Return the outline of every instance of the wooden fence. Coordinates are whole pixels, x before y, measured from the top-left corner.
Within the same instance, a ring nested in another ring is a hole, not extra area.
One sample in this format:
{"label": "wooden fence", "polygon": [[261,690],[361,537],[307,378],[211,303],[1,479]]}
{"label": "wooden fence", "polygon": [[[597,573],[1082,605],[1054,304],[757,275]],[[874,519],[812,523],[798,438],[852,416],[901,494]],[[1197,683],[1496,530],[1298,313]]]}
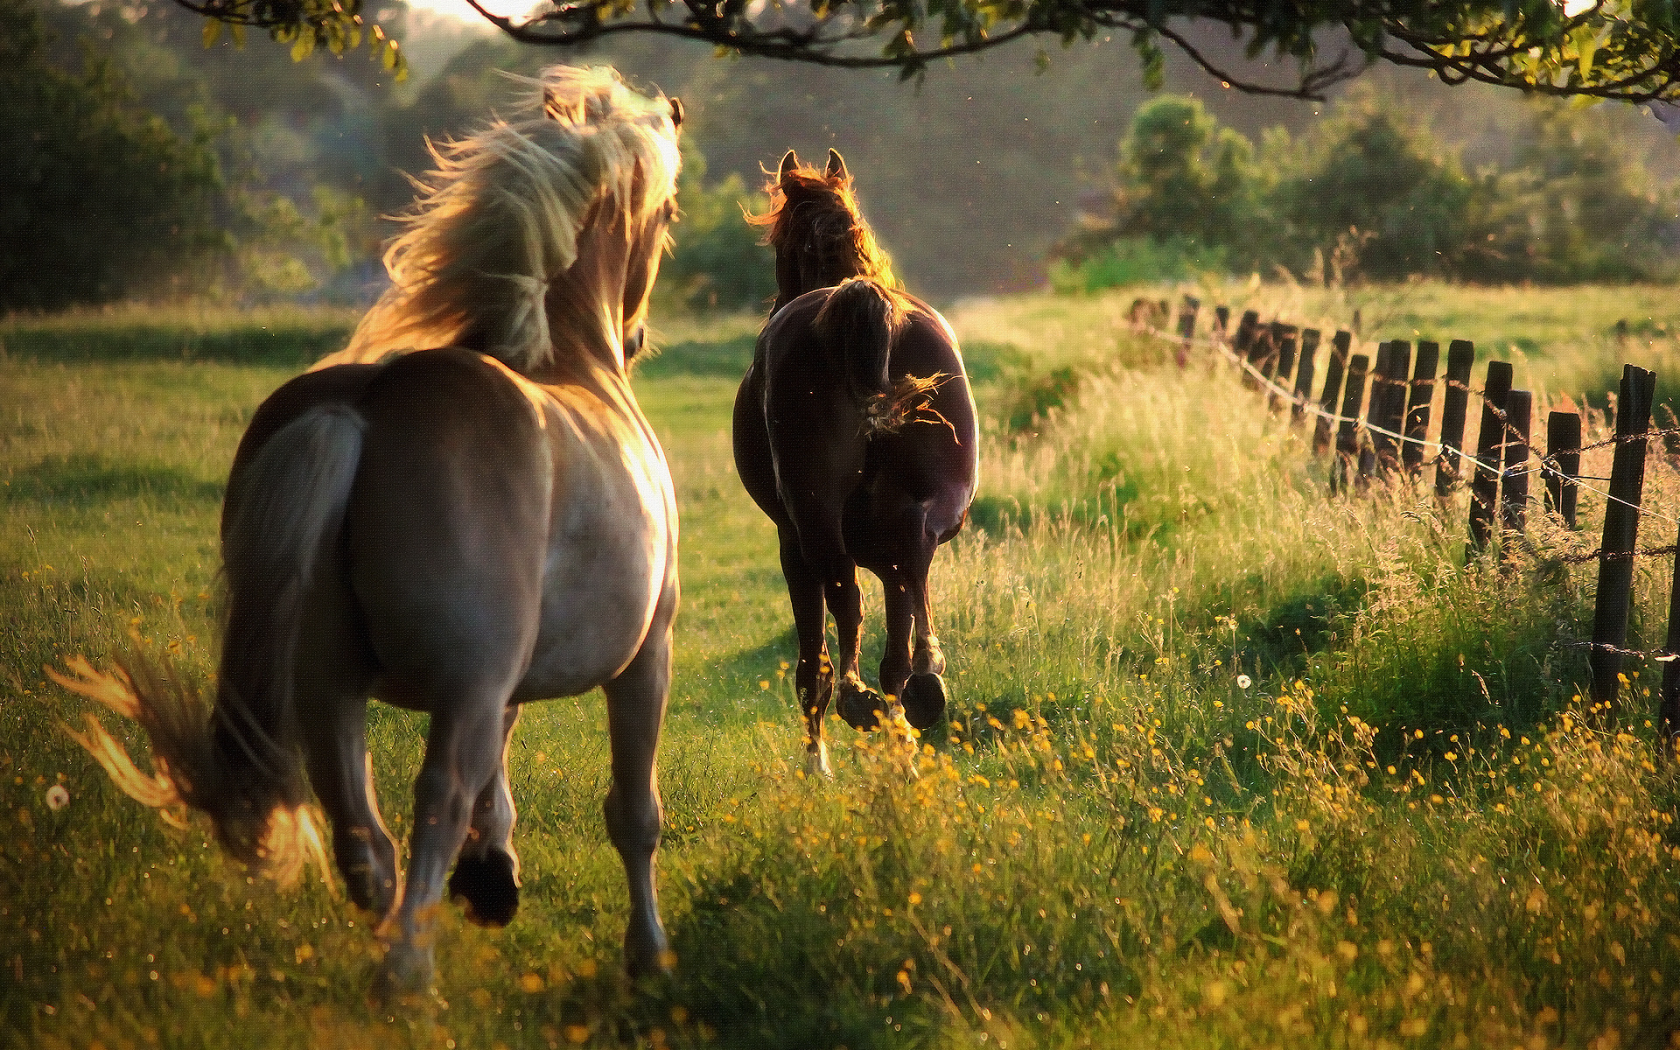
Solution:
{"label": "wooden fence", "polygon": [[[1168,301],[1136,301],[1130,315],[1134,325],[1177,343],[1176,360],[1184,368],[1198,342],[1213,347],[1241,367],[1244,385],[1265,397],[1273,412],[1289,411],[1291,426],[1311,424],[1314,456],[1330,456],[1328,482],[1332,493],[1364,492],[1375,482],[1404,477],[1420,482],[1432,463],[1434,493],[1444,501],[1462,483],[1466,458],[1470,460],[1467,561],[1491,552],[1504,559],[1514,538],[1525,531],[1531,502],[1575,530],[1580,489],[1586,487],[1606,499],[1600,548],[1576,560],[1597,560],[1599,574],[1589,655],[1591,700],[1611,725],[1617,717],[1623,659],[1649,657],[1664,663],[1658,723],[1665,758],[1674,757],[1680,722],[1680,546],[1637,550],[1646,461],[1656,377],[1653,371],[1624,364],[1617,400],[1614,437],[1584,448],[1580,413],[1554,410],[1547,415],[1544,452],[1532,445],[1533,394],[1512,387],[1512,365],[1489,360],[1480,389],[1471,386],[1477,351],[1471,341],[1451,340],[1442,374],[1439,342],[1394,340],[1379,342],[1375,356],[1353,352],[1353,334],[1338,329],[1326,344],[1320,331],[1275,320],[1264,323],[1255,309],[1242,312],[1233,331],[1229,307],[1215,307],[1206,338],[1197,339],[1199,300],[1185,295],[1172,332],[1163,327],[1172,310]],[[1625,649],[1635,558],[1666,555],[1675,557],[1665,649],[1647,654]],[[1593,489],[1579,474],[1582,452],[1614,445],[1608,490]],[[1463,442],[1473,396],[1481,405],[1476,447],[1467,458]],[[1530,479],[1537,472],[1544,482],[1544,497],[1531,496]],[[1444,384],[1439,421],[1432,419],[1437,384]]]}

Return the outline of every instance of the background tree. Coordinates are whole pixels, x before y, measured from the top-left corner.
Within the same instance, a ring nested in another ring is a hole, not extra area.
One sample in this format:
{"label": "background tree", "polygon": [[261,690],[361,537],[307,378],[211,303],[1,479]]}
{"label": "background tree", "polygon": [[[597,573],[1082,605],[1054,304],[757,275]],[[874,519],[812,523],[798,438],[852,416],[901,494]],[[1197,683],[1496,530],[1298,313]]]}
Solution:
{"label": "background tree", "polygon": [[1086,289],[1126,282],[1180,278],[1205,269],[1241,271],[1279,266],[1298,274],[1378,280],[1431,276],[1476,282],[1660,279],[1675,275],[1674,249],[1680,240],[1680,196],[1653,177],[1638,153],[1619,140],[1611,121],[1560,105],[1524,108],[1511,146],[1487,157],[1473,174],[1461,160],[1462,148],[1433,133],[1430,119],[1407,100],[1371,87],[1352,91],[1298,138],[1273,128],[1257,151],[1245,136],[1218,123],[1196,99],[1165,95],[1140,108],[1120,149],[1106,212],[1085,218],[1061,243],[1057,253],[1070,264],[1057,278],[1064,287]]}
{"label": "background tree", "polygon": [[1389,99],[1370,92],[1341,104],[1324,126],[1303,144],[1270,193],[1280,223],[1278,261],[1301,267],[1316,250],[1319,256],[1356,249],[1359,274],[1372,279],[1396,279],[1415,275],[1452,277],[1460,273],[1476,186],[1462,171],[1451,151]]}
{"label": "background tree", "polygon": [[[613,63],[634,82],[683,96],[689,107],[684,139],[701,180],[684,184],[684,223],[661,290],[676,293],[689,252],[716,234],[739,242],[715,257],[720,272],[746,273],[740,260],[759,250],[738,220],[740,199],[703,206],[705,196],[755,190],[788,146],[816,157],[831,145],[843,151],[857,176],[865,211],[910,286],[937,300],[1044,287],[1047,252],[1083,209],[1105,230],[1114,223],[1120,174],[1115,145],[1127,139],[1135,112],[1164,97],[1113,76],[1125,39],[1076,44],[1057,57],[1054,75],[1019,85],[1034,69],[1030,47],[951,64],[918,84],[903,83],[890,71],[858,71],[798,63],[729,59],[632,33],[557,53],[385,0],[380,14],[406,30],[412,77],[400,84],[364,52],[295,63],[284,50],[255,43],[240,51],[225,33],[206,51],[202,20],[169,0],[8,0],[20,12],[32,3],[47,31],[39,58],[65,78],[82,78],[91,53],[124,85],[129,113],[156,115],[181,142],[203,135],[221,182],[206,204],[217,241],[202,255],[182,249],[150,256],[141,281],[122,263],[109,271],[137,294],[161,288],[219,297],[363,301],[380,287],[379,246],[390,229],[379,216],[401,210],[413,193],[404,175],[429,169],[425,138],[448,139],[505,109],[520,87],[503,72],[530,73],[554,61]],[[1544,107],[1519,93],[1471,84],[1447,92],[1418,72],[1377,68],[1359,83],[1333,91],[1339,100],[1372,82],[1394,98],[1397,128],[1423,127],[1477,187],[1465,225],[1480,232],[1463,247],[1464,272],[1485,280],[1567,280],[1566,264],[1547,271],[1535,216],[1562,204],[1530,170],[1536,151],[1614,142],[1604,153],[1647,201],[1640,207],[1660,211],[1680,170],[1680,145],[1664,127],[1628,106]],[[1186,168],[1197,188],[1190,233],[1172,232],[1170,193],[1137,196],[1156,239],[1099,237],[1091,244],[1111,264],[1099,283],[1189,275],[1205,269],[1312,272],[1314,247],[1333,260],[1334,232],[1285,237],[1273,188],[1302,162],[1298,154],[1339,119],[1332,105],[1213,90],[1196,64],[1169,51],[1161,71],[1171,93],[1201,89],[1202,151]],[[1660,275],[1672,243],[1626,223],[1621,241],[1599,254],[1607,267],[1623,258],[1651,259]],[[1243,62],[1243,43],[1203,26],[1196,45],[1223,63]],[[0,110],[0,136],[53,134],[21,106]],[[0,209],[42,206],[29,187],[0,199]],[[1554,146],[1540,143],[1545,128],[1567,119],[1579,125]],[[72,163],[42,194],[87,177]],[[726,305],[732,295],[715,286],[693,301]],[[64,212],[68,226],[94,228],[84,212]],[[1601,181],[1583,199],[1611,199]]]}
{"label": "background tree", "polygon": [[672,230],[673,251],[662,265],[656,295],[692,310],[758,310],[775,297],[774,255],[760,241],[759,231],[743,221],[743,207],[760,213],[768,208],[768,200],[759,192],[748,193],[739,174],[731,173],[714,185],[706,182],[707,160],[689,140],[684,140],[678,199],[681,205],[679,220]]}
{"label": "background tree", "polygon": [[1116,181],[1108,193],[1109,215],[1093,219],[1058,245],[1057,256],[1075,263],[1095,263],[1112,280],[1182,277],[1192,270],[1246,265],[1253,259],[1249,250],[1264,232],[1257,228],[1262,177],[1255,167],[1252,143],[1232,128],[1222,126],[1196,97],[1172,94],[1156,97],[1139,108],[1120,147]]}
{"label": "background tree", "polygon": [[142,290],[152,274],[177,272],[173,263],[217,249],[225,244],[213,205],[222,187],[221,170],[204,126],[180,135],[161,118],[134,105],[122,77],[96,54],[88,53],[83,70],[74,74],[48,61],[46,31],[31,0],[0,0],[0,96],[6,99],[7,118],[0,122],[0,153],[9,159],[0,169],[0,309],[55,309],[74,302],[103,302]]}

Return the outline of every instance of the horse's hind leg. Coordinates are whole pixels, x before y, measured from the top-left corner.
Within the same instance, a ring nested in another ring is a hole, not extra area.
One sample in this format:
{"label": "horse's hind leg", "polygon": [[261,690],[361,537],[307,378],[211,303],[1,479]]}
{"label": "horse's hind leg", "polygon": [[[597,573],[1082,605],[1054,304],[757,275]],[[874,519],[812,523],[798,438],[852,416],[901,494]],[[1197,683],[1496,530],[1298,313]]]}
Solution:
{"label": "horse's hind leg", "polygon": [[[835,623],[837,663],[831,673],[835,684],[838,714],[850,725],[863,732],[877,728],[886,705],[882,697],[862,681],[860,670],[863,613],[861,593],[857,581],[857,564],[847,552],[839,528],[839,514],[807,514],[794,551],[812,579],[818,582],[822,598]],[[784,540],[784,565],[791,559]],[[806,629],[801,627],[802,646],[806,644]],[[821,619],[815,632],[820,639]]]}
{"label": "horse's hind leg", "polygon": [[434,703],[424,762],[415,783],[414,830],[411,841],[411,860],[400,905],[385,934],[390,943],[376,989],[382,993],[425,990],[433,983],[433,943],[436,913],[445,888],[445,876],[467,837],[477,799],[496,776],[502,755],[507,688],[482,685],[459,688],[448,702]]}
{"label": "horse's hind leg", "polygon": [[329,818],[332,829],[335,859],[346,881],[351,902],[384,919],[397,900],[397,869],[395,845],[380,817],[370,772],[366,741],[366,699],[352,696],[327,700],[305,697],[299,722],[306,751],[311,783]]}
{"label": "horse's hind leg", "polygon": [[903,697],[907,720],[918,729],[925,729],[935,724],[944,714],[947,704],[947,694],[942,675],[946,667],[946,659],[932,625],[931,608],[927,586],[927,572],[926,567],[913,577],[911,589],[915,597],[914,604],[915,635],[910,674],[906,683]]}
{"label": "horse's hind leg", "polygon": [[832,696],[834,676],[826,645],[824,600],[822,584],[805,562],[797,536],[791,526],[781,529],[781,560],[794,617],[798,648],[795,676],[796,692],[805,726],[808,772],[828,777],[832,775],[823,734],[823,721]]}
{"label": "horse's hind leg", "polygon": [[947,702],[941,675],[946,663],[932,630],[927,585],[927,578],[937,541],[927,527],[927,512],[920,504],[910,503],[901,513],[893,530],[885,526],[896,519],[886,515],[880,529],[897,542],[873,552],[867,565],[880,576],[883,584],[887,639],[880,667],[881,689],[901,702],[906,720],[918,731],[933,726],[943,714]]}
{"label": "horse's hind leg", "polygon": [[656,626],[635,659],[617,678],[603,685],[607,700],[612,761],[612,783],[603,809],[609,834],[623,861],[629,889],[630,912],[625,939],[626,967],[632,979],[669,970],[671,963],[667,939],[659,916],[654,878],[654,857],[661,835],[663,811],[657,785],[656,755],[670,682],[671,636],[669,627]]}
{"label": "horse's hind leg", "polygon": [[927,580],[936,543],[924,532],[924,544],[883,582],[889,594],[888,611],[888,653],[883,659],[881,674],[883,689],[887,688],[889,667],[908,721],[918,730],[930,728],[943,716],[948,701],[942,676],[946,665],[945,657],[933,629]]}
{"label": "horse's hind leg", "polygon": [[835,619],[839,664],[835,672],[837,683],[837,710],[843,719],[861,732],[877,729],[888,704],[882,695],[866,685],[861,678],[862,600],[856,577],[856,565],[848,561],[846,571],[836,575],[824,589],[829,610]]}
{"label": "horse's hind leg", "polygon": [[505,926],[514,918],[519,902],[519,861],[510,841],[516,814],[506,769],[508,746],[521,709],[518,705],[509,705],[504,716],[501,764],[493,779],[480,793],[475,803],[468,837],[447,885],[451,899],[465,901],[465,914],[469,921],[486,926]]}

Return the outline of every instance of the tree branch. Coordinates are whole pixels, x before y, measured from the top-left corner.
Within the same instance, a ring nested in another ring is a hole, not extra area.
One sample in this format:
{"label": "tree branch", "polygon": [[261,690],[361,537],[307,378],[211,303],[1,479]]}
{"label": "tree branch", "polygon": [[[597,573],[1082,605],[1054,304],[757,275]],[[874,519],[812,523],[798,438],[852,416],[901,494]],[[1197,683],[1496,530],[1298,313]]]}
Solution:
{"label": "tree branch", "polygon": [[[851,69],[897,68],[906,77],[923,75],[931,61],[981,53],[1028,37],[1051,37],[1066,45],[1110,28],[1130,32],[1149,80],[1158,75],[1161,53],[1155,41],[1165,41],[1211,76],[1244,93],[1314,99],[1379,62],[1432,70],[1449,86],[1473,81],[1554,96],[1581,96],[1637,102],[1680,99],[1680,6],[1605,0],[1570,15],[1545,0],[1130,0],[794,0],[755,4],[740,0],[643,0],[642,6],[610,0],[560,0],[548,9],[518,19],[491,12],[481,0],[465,0],[480,17],[514,40],[540,46],[579,46],[622,34],[650,34],[693,41],[737,54]],[[206,18],[267,30],[283,42],[313,33],[313,41],[338,51],[361,35],[360,0],[174,0]],[[1268,48],[1299,61],[1299,76],[1293,84],[1263,83],[1206,53],[1181,28],[1194,20],[1228,26],[1254,56]],[[1347,33],[1359,54],[1344,50],[1330,61],[1318,59],[1318,40],[1329,33]],[[375,26],[376,43],[386,39]]]}

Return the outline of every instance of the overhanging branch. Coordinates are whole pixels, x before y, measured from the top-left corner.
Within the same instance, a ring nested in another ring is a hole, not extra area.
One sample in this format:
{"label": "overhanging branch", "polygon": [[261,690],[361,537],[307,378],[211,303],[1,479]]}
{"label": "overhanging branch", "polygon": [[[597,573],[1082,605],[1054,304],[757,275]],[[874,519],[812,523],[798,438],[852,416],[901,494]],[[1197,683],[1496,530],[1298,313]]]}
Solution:
{"label": "overhanging branch", "polygon": [[[511,39],[538,46],[582,46],[623,34],[648,34],[688,40],[734,54],[852,69],[897,68],[905,77],[922,75],[932,62],[990,51],[1025,38],[1049,38],[1069,44],[1110,29],[1129,32],[1150,76],[1159,71],[1160,40],[1229,87],[1250,94],[1316,99],[1380,61],[1433,71],[1448,85],[1477,82],[1542,94],[1643,102],[1680,99],[1680,5],[1641,5],[1639,19],[1619,0],[1568,13],[1547,3],[1519,2],[1514,15],[1507,0],[1306,0],[1284,5],[1272,0],[785,0],[781,3],[748,3],[743,0],[643,0],[640,6],[615,0],[564,0],[532,15],[514,18],[492,12],[479,0],[465,0],[478,15]],[[314,42],[340,52],[363,34],[359,0],[174,0],[202,17],[269,31],[283,41],[310,34]],[[1204,50],[1182,28],[1196,21],[1218,23],[1247,41],[1250,54],[1268,49],[1298,65],[1289,83],[1265,82]],[[1327,61],[1318,56],[1317,41],[1329,33],[1348,35],[1353,45]]]}

